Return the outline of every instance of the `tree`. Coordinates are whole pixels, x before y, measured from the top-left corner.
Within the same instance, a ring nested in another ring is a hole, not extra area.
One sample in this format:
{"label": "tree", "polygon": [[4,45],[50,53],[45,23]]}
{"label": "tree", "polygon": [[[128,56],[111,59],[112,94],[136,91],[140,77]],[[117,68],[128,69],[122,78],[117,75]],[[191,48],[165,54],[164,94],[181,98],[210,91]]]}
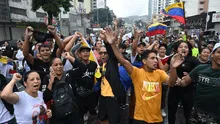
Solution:
{"label": "tree", "polygon": [[52,24],[52,20],[53,16],[56,17],[58,16],[61,10],[59,9],[62,7],[63,7],[65,11],[69,11],[69,8],[73,6],[71,5],[70,1],[72,0],[32,0],[32,10],[35,12],[40,8],[42,7],[43,10],[47,12],[48,16],[48,24],[50,25]]}
{"label": "tree", "polygon": [[113,19],[113,18],[108,8],[99,8],[101,9],[96,9],[92,11],[93,23],[100,24],[102,28],[103,27],[104,27],[112,23]]}

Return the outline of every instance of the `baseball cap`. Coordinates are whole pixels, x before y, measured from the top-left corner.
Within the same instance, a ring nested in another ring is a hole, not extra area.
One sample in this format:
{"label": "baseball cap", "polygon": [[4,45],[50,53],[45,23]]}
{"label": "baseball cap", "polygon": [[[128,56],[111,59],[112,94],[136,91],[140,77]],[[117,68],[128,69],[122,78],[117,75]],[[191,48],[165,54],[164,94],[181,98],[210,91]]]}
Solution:
{"label": "baseball cap", "polygon": [[85,49],[89,50],[90,52],[91,48],[87,46],[82,46],[79,48],[79,52],[80,52]]}
{"label": "baseball cap", "polygon": [[144,42],[139,42],[138,45],[139,47],[141,45],[146,46],[146,43]]}
{"label": "baseball cap", "polygon": [[220,47],[220,43],[216,43],[209,57],[210,61],[211,60],[211,56],[216,49]]}

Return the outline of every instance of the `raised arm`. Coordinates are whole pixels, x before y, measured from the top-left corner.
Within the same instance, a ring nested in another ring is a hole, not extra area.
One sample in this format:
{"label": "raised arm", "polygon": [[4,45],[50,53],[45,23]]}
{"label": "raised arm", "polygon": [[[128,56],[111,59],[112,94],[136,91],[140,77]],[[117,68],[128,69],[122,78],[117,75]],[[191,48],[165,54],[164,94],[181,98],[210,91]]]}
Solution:
{"label": "raised arm", "polygon": [[69,52],[73,46],[73,45],[75,42],[79,35],[76,33],[75,33],[72,38],[67,44],[64,49],[66,51],[64,52]]}
{"label": "raised arm", "polygon": [[22,77],[19,73],[15,73],[13,76],[12,80],[8,83],[1,93],[1,98],[8,102],[8,103],[13,104],[17,103],[19,100],[19,96],[13,92],[13,89],[16,82],[21,80],[22,78]]}
{"label": "raised arm", "polygon": [[124,66],[128,73],[129,74],[131,74],[133,69],[133,68],[130,62],[125,59],[124,58],[120,51],[119,50],[116,45],[116,38],[115,38],[113,33],[111,29],[107,28],[105,31],[101,31],[100,37],[105,41],[106,41],[110,44],[115,55],[119,62],[120,63]]}
{"label": "raised arm", "polygon": [[134,38],[132,44],[132,56],[135,56],[137,51],[138,43],[140,39],[140,34],[143,32],[139,30],[138,32],[135,27],[134,29]]}
{"label": "raised arm", "polygon": [[182,56],[179,54],[175,54],[172,58],[170,64],[170,75],[168,79],[166,79],[165,83],[166,83],[171,87],[173,87],[176,83],[177,77],[177,73],[176,68],[182,64],[184,60],[183,56]]}
{"label": "raised arm", "polygon": [[61,43],[60,39],[57,34],[56,32],[56,28],[54,26],[50,25],[47,27],[49,32],[52,34],[53,34],[56,44],[57,44],[60,51],[63,51],[64,48],[63,43]]}
{"label": "raised arm", "polygon": [[29,52],[29,46],[30,48],[29,43],[30,42],[33,34],[34,29],[32,27],[28,26],[26,29],[25,34],[25,40],[23,44],[23,54],[25,59],[26,59],[32,66],[34,62],[34,58]]}
{"label": "raised arm", "polygon": [[156,40],[146,49],[151,50],[158,44],[159,44],[157,40]]}

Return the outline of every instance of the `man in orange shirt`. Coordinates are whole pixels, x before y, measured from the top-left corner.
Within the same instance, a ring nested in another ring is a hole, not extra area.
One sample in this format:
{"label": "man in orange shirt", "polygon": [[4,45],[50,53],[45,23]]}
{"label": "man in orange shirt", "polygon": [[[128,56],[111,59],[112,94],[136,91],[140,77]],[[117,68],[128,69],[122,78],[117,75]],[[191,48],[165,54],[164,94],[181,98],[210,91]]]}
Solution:
{"label": "man in orange shirt", "polygon": [[161,107],[162,82],[166,83],[170,86],[174,86],[176,82],[177,78],[176,67],[178,67],[184,60],[182,56],[178,54],[175,55],[171,61],[170,72],[170,77],[167,75],[165,71],[157,69],[157,64],[158,62],[157,57],[155,52],[151,50],[147,50],[143,52],[141,57],[144,65],[143,68],[137,68],[133,66],[130,62],[123,58],[122,54],[119,51],[115,43],[116,39],[112,30],[107,28],[106,30],[102,31],[101,32],[101,37],[102,39],[110,44],[116,57],[120,63],[124,66],[131,78],[134,86],[135,102],[134,117],[133,124],[143,124],[154,123],[158,124],[163,122],[163,120],[160,109]]}

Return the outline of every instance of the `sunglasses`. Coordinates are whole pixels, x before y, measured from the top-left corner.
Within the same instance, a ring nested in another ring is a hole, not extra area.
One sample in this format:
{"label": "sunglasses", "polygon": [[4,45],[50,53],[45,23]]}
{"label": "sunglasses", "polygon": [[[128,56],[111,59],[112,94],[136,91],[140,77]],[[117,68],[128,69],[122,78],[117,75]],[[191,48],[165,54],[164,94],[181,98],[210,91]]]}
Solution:
{"label": "sunglasses", "polygon": [[106,52],[99,52],[100,55],[104,54],[105,55],[108,53]]}

